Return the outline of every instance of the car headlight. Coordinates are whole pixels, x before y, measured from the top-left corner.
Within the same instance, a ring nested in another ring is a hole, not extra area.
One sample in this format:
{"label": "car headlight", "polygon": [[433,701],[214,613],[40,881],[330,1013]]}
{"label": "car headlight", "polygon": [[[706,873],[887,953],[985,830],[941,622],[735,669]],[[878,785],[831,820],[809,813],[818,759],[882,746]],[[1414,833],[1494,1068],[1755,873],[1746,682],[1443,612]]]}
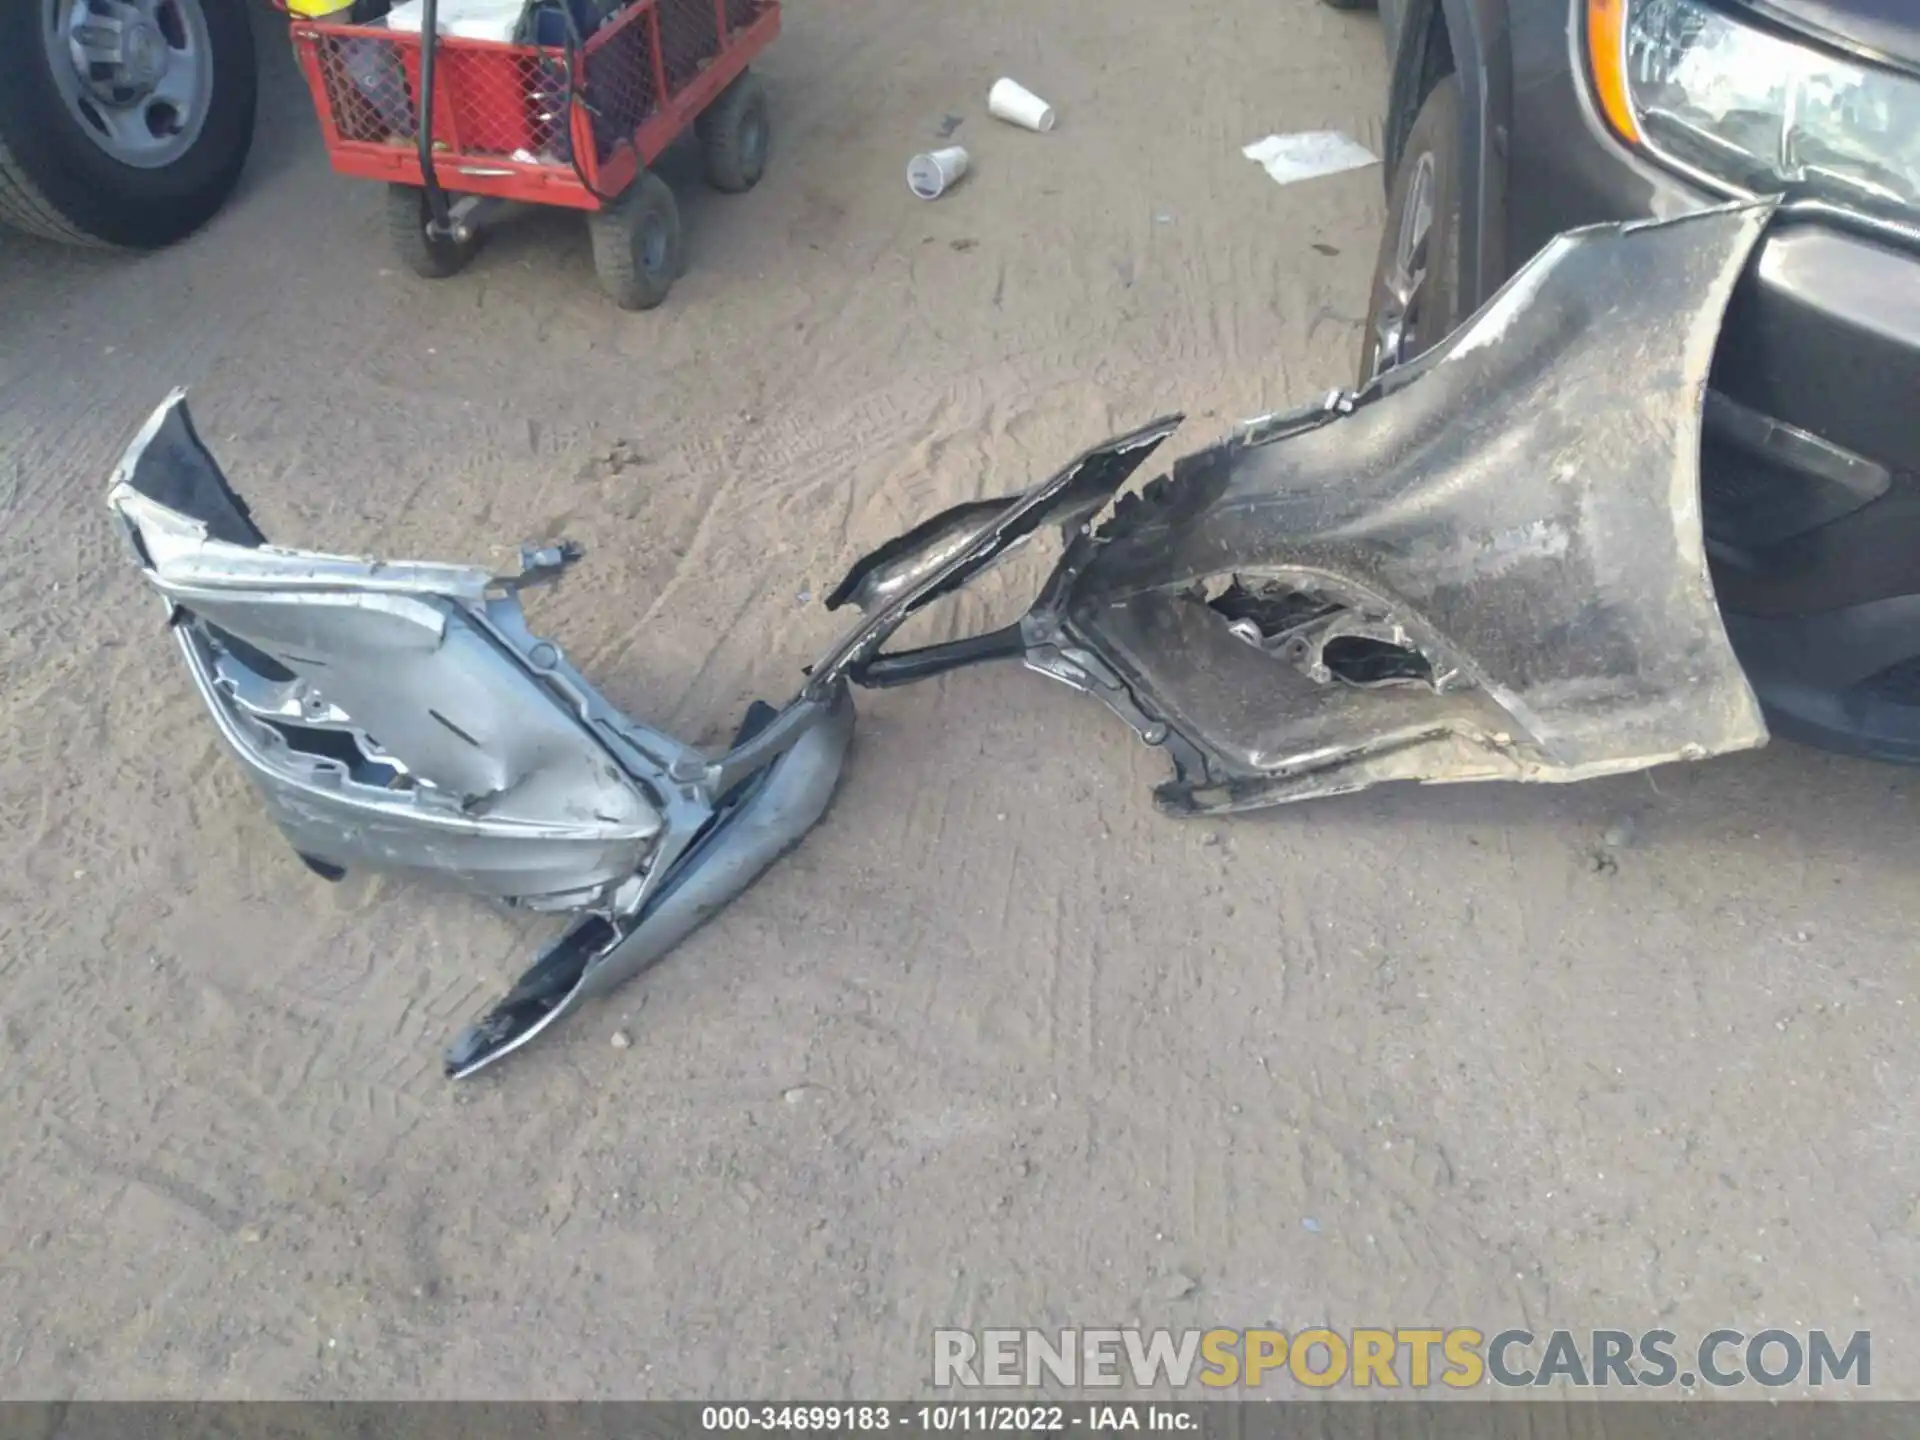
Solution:
{"label": "car headlight", "polygon": [[1625,141],[1742,191],[1819,197],[1854,211],[1910,223],[1920,218],[1920,81],[1858,64],[1778,32],[1731,18],[1698,0],[1588,0],[1586,41],[1596,100],[1611,126]]}

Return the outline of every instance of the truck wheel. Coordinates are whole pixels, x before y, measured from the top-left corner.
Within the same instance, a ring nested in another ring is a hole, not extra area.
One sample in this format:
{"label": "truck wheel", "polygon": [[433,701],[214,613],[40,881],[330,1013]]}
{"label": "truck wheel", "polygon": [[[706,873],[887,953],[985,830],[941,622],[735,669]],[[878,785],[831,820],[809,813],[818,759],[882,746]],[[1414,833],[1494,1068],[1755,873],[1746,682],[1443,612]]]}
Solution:
{"label": "truck wheel", "polygon": [[1387,214],[1363,339],[1359,379],[1362,386],[1386,371],[1411,360],[1444,338],[1465,318],[1460,312],[1459,255],[1461,225],[1463,133],[1459,79],[1450,73],[1443,77],[1423,102],[1408,134],[1388,195]]}
{"label": "truck wheel", "polygon": [[644,171],[616,202],[588,217],[596,270],[603,289],[624,310],[648,310],[663,302],[680,271],[682,256],[680,222],[672,191],[657,175]]}
{"label": "truck wheel", "polygon": [[256,102],[256,65],[246,0],[8,0],[0,5],[0,221],[47,238],[103,246],[150,248],[170,243],[200,226],[222,205],[239,177],[251,144]]}
{"label": "truck wheel", "polygon": [[696,121],[696,131],[703,147],[707,178],[714,188],[725,193],[741,193],[753,187],[763,174],[770,146],[770,125],[764,88],[756,76],[743,71]]}

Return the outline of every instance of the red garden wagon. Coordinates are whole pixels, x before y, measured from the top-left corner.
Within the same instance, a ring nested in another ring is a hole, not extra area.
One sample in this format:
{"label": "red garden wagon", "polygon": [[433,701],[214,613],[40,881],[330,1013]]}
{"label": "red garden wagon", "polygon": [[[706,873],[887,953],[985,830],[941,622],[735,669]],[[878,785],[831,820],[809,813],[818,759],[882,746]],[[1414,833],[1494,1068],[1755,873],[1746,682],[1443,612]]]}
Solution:
{"label": "red garden wagon", "polygon": [[756,184],[766,161],[770,134],[764,90],[747,65],[779,33],[779,0],[537,0],[526,8],[512,41],[466,38],[438,23],[433,4],[418,23],[434,43],[393,23],[348,23],[295,19],[291,32],[335,171],[388,183],[388,231],[401,259],[422,276],[454,275],[470,258],[482,228],[507,201],[566,207],[586,211],[602,287],[625,309],[647,309],[662,302],[681,267],[680,225],[672,191],[647,167],[691,124],[703,146],[708,180],[719,190],[737,192]]}

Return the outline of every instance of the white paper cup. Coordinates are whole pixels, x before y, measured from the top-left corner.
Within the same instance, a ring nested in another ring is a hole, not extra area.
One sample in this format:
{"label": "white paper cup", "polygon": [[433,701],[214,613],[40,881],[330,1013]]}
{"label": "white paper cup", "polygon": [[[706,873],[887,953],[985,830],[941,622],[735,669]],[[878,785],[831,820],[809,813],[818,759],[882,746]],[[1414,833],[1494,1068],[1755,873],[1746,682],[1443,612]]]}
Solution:
{"label": "white paper cup", "polygon": [[916,155],[910,162],[907,173],[908,184],[914,194],[924,200],[936,199],[968,173],[969,157],[965,147],[954,146]]}
{"label": "white paper cup", "polygon": [[1049,132],[1055,126],[1055,114],[1051,106],[1011,78],[1000,78],[991,88],[988,99],[989,112],[997,118],[1036,132]]}

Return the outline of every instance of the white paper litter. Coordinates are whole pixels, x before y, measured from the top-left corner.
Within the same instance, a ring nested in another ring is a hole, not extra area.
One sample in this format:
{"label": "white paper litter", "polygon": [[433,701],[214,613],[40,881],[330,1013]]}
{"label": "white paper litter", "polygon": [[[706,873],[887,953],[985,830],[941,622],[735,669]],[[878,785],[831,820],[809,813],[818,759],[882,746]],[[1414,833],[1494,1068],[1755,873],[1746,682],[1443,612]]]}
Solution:
{"label": "white paper litter", "polygon": [[1274,181],[1283,185],[1379,163],[1378,157],[1343,132],[1317,131],[1271,136],[1243,147],[1243,154],[1263,167]]}
{"label": "white paper litter", "polygon": [[[526,6],[526,0],[438,0],[435,28],[439,34],[463,38],[511,42]],[[395,31],[418,33],[422,26],[423,8],[419,0],[404,0],[392,9],[388,17],[388,26]]]}

